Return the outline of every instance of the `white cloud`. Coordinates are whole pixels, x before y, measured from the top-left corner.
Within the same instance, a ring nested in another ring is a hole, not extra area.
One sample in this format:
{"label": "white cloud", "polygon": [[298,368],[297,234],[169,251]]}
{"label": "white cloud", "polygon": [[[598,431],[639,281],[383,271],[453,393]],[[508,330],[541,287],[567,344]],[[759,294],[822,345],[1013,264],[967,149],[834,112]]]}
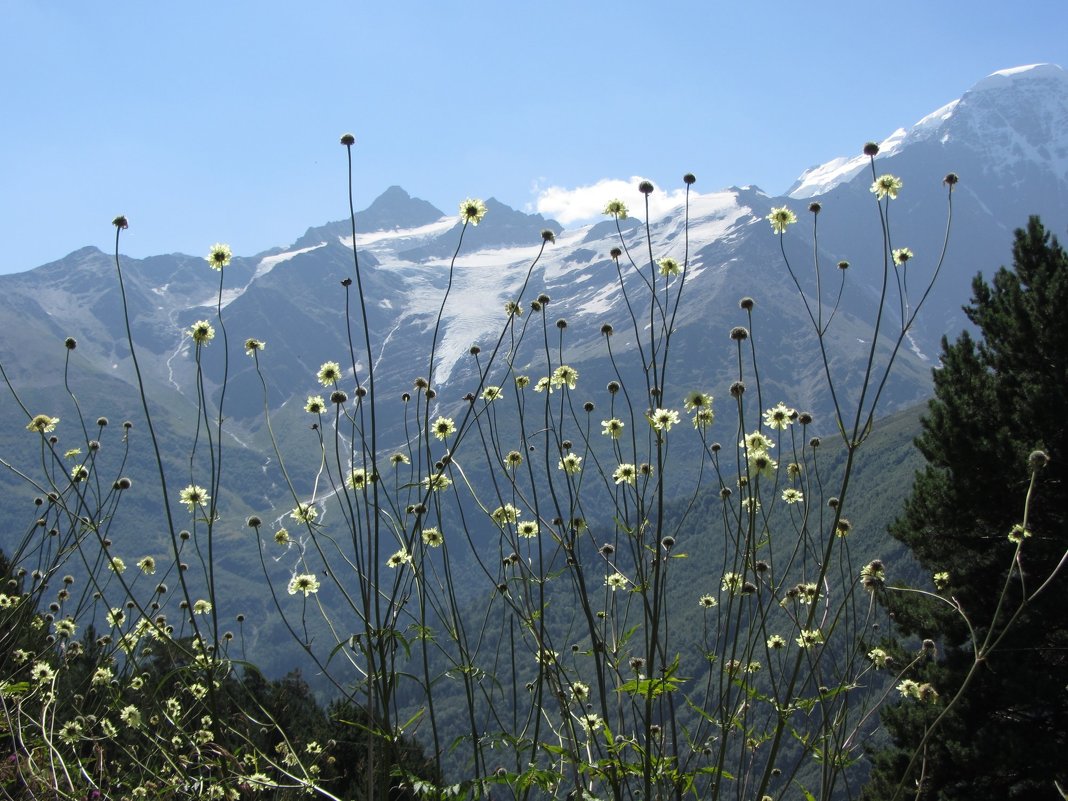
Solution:
{"label": "white cloud", "polygon": [[[535,184],[534,191],[538,193],[534,205],[536,211],[565,225],[597,221],[604,218],[603,211],[606,204],[613,199],[620,199],[626,204],[631,216],[644,218],[644,198],[638,190],[638,185],[642,178],[636,176],[629,179],[602,179],[593,184],[571,188],[556,186],[541,188]],[[649,197],[650,218],[655,219],[682,205],[685,198],[685,190],[680,188],[666,194],[658,187]]]}

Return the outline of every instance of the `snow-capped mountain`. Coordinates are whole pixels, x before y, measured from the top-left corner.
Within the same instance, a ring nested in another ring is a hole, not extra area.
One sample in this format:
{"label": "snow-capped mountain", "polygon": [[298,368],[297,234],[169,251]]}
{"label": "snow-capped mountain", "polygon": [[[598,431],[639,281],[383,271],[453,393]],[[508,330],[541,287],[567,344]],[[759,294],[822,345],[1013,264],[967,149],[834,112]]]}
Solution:
{"label": "snow-capped mountain", "polygon": [[[649,222],[650,243],[640,220],[606,221],[572,229],[488,199],[486,219],[462,232],[457,219],[393,186],[355,217],[363,302],[354,285],[353,233],[349,219],[311,227],[294,244],[235,259],[222,273],[222,325],[215,318],[221,279],[201,258],[176,254],[121,260],[131,324],[152,410],[179,453],[195,419],[195,360],[188,329],[197,319],[213,320],[218,333],[200,364],[217,401],[225,370],[229,465],[244,461],[251,475],[236,492],[247,508],[265,516],[291,508],[291,497],[280,491],[274,451],[263,435],[266,404],[281,448],[309,452],[305,397],[322,392],[314,376],[322,361],[347,364],[346,389],[373,364],[382,418],[382,448],[393,449],[403,440],[401,395],[430,370],[429,348],[441,310],[433,377],[442,411],[457,408],[474,389],[498,340],[510,348],[505,303],[518,300],[531,331],[515,359],[516,371],[543,376],[547,348],[581,371],[580,393],[600,406],[617,368],[609,359],[602,325],[613,326],[612,355],[625,380],[644,385],[635,351],[648,319],[649,300],[642,288],[652,257],[687,261],[682,301],[673,320],[672,358],[662,403],[678,407],[687,391],[699,389],[723,399],[737,374],[737,351],[727,332],[749,321],[737,303],[744,295],[754,298],[753,339],[757,345],[765,406],[780,400],[815,413],[819,429],[834,430],[819,344],[766,217],[773,207],[789,205],[801,220],[787,231],[782,245],[810,301],[816,294],[813,253],[818,255],[825,310],[836,301],[841,259],[849,262],[841,305],[824,341],[841,401],[853,396],[867,359],[883,272],[882,229],[870,189],[873,174],[867,157],[847,156],[806,171],[785,197],[770,197],[752,186],[691,194],[688,230],[682,207]],[[908,288],[915,305],[943,249],[947,203],[943,177],[952,170],[961,177],[953,196],[953,220],[944,265],[880,402],[885,412],[926,398],[941,336],[960,330],[973,276],[1011,262],[1011,232],[1037,213],[1054,233],[1068,227],[1068,75],[1057,66],[1039,65],[995,72],[956,100],[883,140],[874,171],[900,176],[904,188],[890,206],[892,247],[909,247],[916,257],[890,279]],[[69,419],[75,413],[63,382],[72,386],[85,415],[143,420],[125,329],[113,255],[88,247],[23,274],[0,276],[0,362],[26,408]],[[0,404],[10,425],[0,435],[5,454],[26,451],[25,416],[8,393]],[[266,341],[261,376],[241,349],[249,336]],[[623,256],[623,286],[609,250],[624,246],[636,266]],[[530,301],[544,292],[550,298],[543,317],[530,311]],[[814,247],[811,202],[820,202],[818,246]],[[485,383],[506,385],[500,359]],[[891,333],[899,307],[896,293],[883,331]],[[4,473],[2,496],[15,499],[13,478]],[[371,337],[370,354],[362,347],[364,314]],[[624,201],[637,210],[641,196],[636,187]],[[79,340],[75,351],[64,348],[65,336]],[[554,235],[542,252],[543,230]]]}

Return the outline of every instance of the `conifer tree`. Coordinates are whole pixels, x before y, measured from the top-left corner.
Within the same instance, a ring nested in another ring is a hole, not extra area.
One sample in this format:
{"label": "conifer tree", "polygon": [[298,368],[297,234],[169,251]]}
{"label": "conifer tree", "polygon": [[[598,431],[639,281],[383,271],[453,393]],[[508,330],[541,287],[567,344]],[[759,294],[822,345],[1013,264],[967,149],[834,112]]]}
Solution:
{"label": "conifer tree", "polygon": [[[1066,465],[1068,458],[1068,255],[1035,217],[1015,234],[1013,271],[1001,267],[989,285],[979,274],[973,281],[973,299],[965,311],[979,333],[979,340],[966,332],[951,344],[943,337],[941,367],[934,372],[935,391],[917,444],[928,463],[918,474],[904,513],[890,529],[893,536],[908,546],[942,596],[957,601],[974,630],[950,604],[913,592],[890,592],[886,600],[912,651],[898,650],[898,667],[916,658],[918,639],[927,639],[928,657],[908,676],[935,689],[938,697],[904,697],[881,715],[893,744],[877,753],[865,799],[959,799],[1058,798],[1055,781],[1068,790],[1068,579],[1063,568],[1044,588],[1068,549]],[[1009,535],[1023,520],[1032,473],[1036,474],[1027,517],[1029,536]],[[939,716],[944,716],[924,743],[925,732]],[[911,755],[919,749],[919,756],[908,770]],[[950,706],[963,684],[966,691]]]}

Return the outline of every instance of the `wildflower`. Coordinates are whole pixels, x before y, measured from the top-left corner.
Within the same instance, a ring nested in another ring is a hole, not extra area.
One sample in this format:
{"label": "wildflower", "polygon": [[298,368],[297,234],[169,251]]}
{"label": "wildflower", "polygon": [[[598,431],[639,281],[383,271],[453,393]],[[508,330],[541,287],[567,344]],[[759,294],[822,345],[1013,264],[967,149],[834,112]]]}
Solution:
{"label": "wildflower", "polygon": [[141,713],[136,706],[131,704],[124,707],[121,711],[119,715],[121,721],[131,728],[137,728],[141,723]]}
{"label": "wildflower", "polygon": [[125,623],[125,612],[119,607],[112,607],[106,615],[106,620],[112,627],[119,628]]}
{"label": "wildflower", "polygon": [[116,574],[120,574],[124,572],[126,568],[125,561],[121,558],[116,556],[111,558],[108,564],[108,568]]}
{"label": "wildflower", "polygon": [[199,615],[207,614],[211,612],[213,607],[212,603],[205,599],[197,599],[193,604],[193,613]]}
{"label": "wildflower", "polygon": [[171,697],[164,702],[164,706],[166,710],[166,714],[173,720],[179,718],[181,715],[181,703],[177,698]]}
{"label": "wildflower", "polygon": [[21,664],[29,660],[30,654],[23,649],[15,649],[12,653],[13,660],[17,664]]}
{"label": "wildflower", "polygon": [[652,413],[649,418],[651,426],[658,431],[669,431],[674,424],[679,422],[680,417],[678,411],[667,409],[657,408]]}
{"label": "wildflower", "polygon": [[530,382],[530,378],[525,375],[516,375],[515,380],[516,388],[521,390],[528,386]]}
{"label": "wildflower", "polygon": [[207,694],[207,689],[203,684],[197,683],[193,683],[188,688],[189,693],[197,700],[202,700]]}
{"label": "wildflower", "polygon": [[618,465],[612,476],[616,484],[626,483],[634,485],[636,482],[637,471],[635,465],[627,463]]}
{"label": "wildflower", "polygon": [[151,575],[155,573],[156,569],[156,563],[154,557],[150,556],[145,556],[136,563],[138,567],[145,575]]}
{"label": "wildflower", "polygon": [[499,386],[486,386],[482,393],[482,399],[488,403],[498,400],[503,395]]}
{"label": "wildflower", "polygon": [[743,441],[739,442],[739,447],[752,451],[768,451],[776,446],[769,438],[759,431],[756,431],[746,435]]}
{"label": "wildflower", "polygon": [[431,491],[438,491],[446,489],[452,484],[451,480],[443,474],[438,473],[428,476],[422,480],[422,484]]}
{"label": "wildflower", "polygon": [[551,666],[558,660],[559,654],[555,651],[549,649],[541,648],[536,655],[536,660],[540,665]]}
{"label": "wildflower", "polygon": [[206,259],[213,270],[220,270],[229,265],[232,259],[232,252],[230,247],[226,244],[220,243],[212,244]]}
{"label": "wildflower", "polygon": [[705,594],[706,595],[701,595],[698,602],[700,607],[707,609],[712,608],[718,605],[718,600],[713,595]]}
{"label": "wildflower", "polygon": [[847,536],[851,530],[851,522],[846,518],[840,518],[837,523],[835,529],[835,535],[841,538]]}
{"label": "wildflower", "polygon": [[498,526],[503,526],[510,523],[513,524],[518,520],[518,509],[510,503],[506,503],[496,509],[491,513],[491,517]]}
{"label": "wildflower", "polygon": [[529,539],[536,538],[539,532],[539,527],[537,523],[533,521],[522,521],[517,524],[516,529],[518,536]]}
{"label": "wildflower", "polygon": [[773,634],[767,639],[766,644],[769,649],[774,650],[778,650],[784,648],[786,644],[785,640],[781,635]]}
{"label": "wildflower", "polygon": [[681,269],[679,263],[674,258],[666,257],[661,259],[657,262],[661,276],[669,277],[674,276],[679,274]]}
{"label": "wildflower", "polygon": [[357,491],[364,489],[367,485],[367,471],[363,468],[353,468],[346,482],[349,488]]}
{"label": "wildflower", "polygon": [[823,636],[821,631],[817,629],[814,630],[802,629],[799,635],[795,640],[800,647],[804,649],[810,648],[823,643]]}
{"label": "wildflower", "polygon": [[393,466],[398,467],[402,464],[410,464],[410,459],[403,453],[398,452],[391,455],[389,460]]}
{"label": "wildflower", "polygon": [[550,382],[552,387],[561,387],[565,385],[571,390],[575,389],[579,374],[576,369],[567,365],[561,365],[554,370]]}
{"label": "wildflower", "polygon": [[443,441],[455,431],[455,425],[453,419],[439,416],[434,422],[431,429],[435,437]]}
{"label": "wildflower", "polygon": [[614,217],[619,220],[627,219],[628,211],[626,206],[621,200],[613,199],[607,203],[603,210],[603,214]]}
{"label": "wildflower", "polygon": [[64,458],[69,459],[73,459],[77,457],[81,454],[81,448],[73,448],[68,450],[64,454]]}
{"label": "wildflower", "polygon": [[868,591],[872,592],[882,587],[885,581],[885,569],[882,561],[878,560],[873,560],[864,566],[861,570],[860,575],[861,583]]}
{"label": "wildflower", "polygon": [[325,387],[330,387],[342,379],[341,366],[337,362],[329,361],[322,364],[317,374],[317,379],[320,384]]}
{"label": "wildflower", "polygon": [[895,265],[905,265],[914,255],[908,247],[895,249],[892,252],[893,261]]}
{"label": "wildflower", "polygon": [[206,320],[202,320],[194,323],[191,327],[189,333],[196,344],[205,344],[214,338],[215,331],[212,325]]}
{"label": "wildflower", "polygon": [[67,721],[60,729],[59,736],[62,741],[70,745],[76,744],[80,738],[83,730],[82,725],[76,721]]}
{"label": "wildflower", "polygon": [[622,589],[626,589],[628,582],[627,578],[621,572],[616,572],[605,577],[605,586],[614,591]]}
{"label": "wildflower", "polygon": [[583,730],[588,733],[593,733],[599,730],[604,726],[604,721],[598,713],[588,712],[578,716],[579,723]]}
{"label": "wildflower", "polygon": [[305,597],[318,591],[320,583],[314,574],[296,574],[290,579],[287,590],[288,594],[294,595],[301,591]]}
{"label": "wildflower", "polygon": [[263,341],[253,338],[248,338],[244,344],[244,348],[246,355],[254,358],[257,351],[261,351],[265,348],[265,344]]}
{"label": "wildflower", "polygon": [[721,582],[722,590],[731,594],[737,593],[743,587],[743,580],[740,574],[733,572],[728,572],[723,575]]}
{"label": "wildflower", "polygon": [[804,499],[802,491],[794,488],[785,488],[782,493],[782,499],[788,504],[793,504],[802,503]]}
{"label": "wildflower", "polygon": [[103,666],[95,670],[91,679],[91,685],[96,686],[105,686],[109,684],[113,677],[113,672],[109,667]]}
{"label": "wildflower", "polygon": [[312,504],[298,503],[297,507],[292,510],[290,514],[291,518],[300,523],[312,524],[318,516],[318,509]]}
{"label": "wildflower", "polygon": [[143,687],[144,683],[144,678],[140,676],[134,676],[130,681],[129,686],[131,690],[138,691]]}
{"label": "wildflower", "polygon": [[558,468],[569,474],[578,474],[581,470],[581,465],[582,457],[573,453],[568,453],[559,461]]}
{"label": "wildflower", "polygon": [[55,677],[55,672],[50,665],[44,662],[36,662],[31,669],[30,674],[31,679],[40,684],[50,683]]}
{"label": "wildflower", "polygon": [[764,412],[764,423],[770,428],[776,430],[786,430],[791,424],[796,415],[796,411],[786,406],[781,402]]}
{"label": "wildflower", "polygon": [[523,455],[517,450],[510,450],[505,458],[505,465],[510,469],[516,469],[523,463]]}
{"label": "wildflower", "polygon": [[623,421],[617,418],[601,421],[603,435],[611,437],[613,439],[619,439],[621,435],[625,425]]}
{"label": "wildflower", "polygon": [[73,619],[69,617],[64,619],[56,621],[54,626],[54,630],[57,637],[73,637],[77,630],[77,626]]}
{"label": "wildflower", "polygon": [[71,470],[71,478],[72,482],[76,483],[87,480],[89,475],[89,469],[83,465],[76,465]]}
{"label": "wildflower", "polygon": [[477,226],[488,210],[482,200],[469,198],[460,203],[459,209],[460,219],[461,223],[465,225],[469,223]]}
{"label": "wildflower", "polygon": [[279,528],[275,533],[273,538],[278,545],[288,545],[290,541],[290,537],[288,531],[284,528]]}
{"label": "wildflower", "polygon": [[773,207],[770,214],[765,218],[770,222],[775,234],[783,234],[787,226],[796,222],[797,218],[795,214],[789,208],[785,207]]}
{"label": "wildflower", "polygon": [[903,698],[910,698],[919,699],[919,692],[920,684],[911,679],[905,679],[897,685],[897,689]]}
{"label": "wildflower", "polygon": [[45,414],[39,414],[34,417],[26,427],[27,431],[35,431],[41,433],[49,433],[53,431],[60,420]]}
{"label": "wildflower", "polygon": [[400,567],[412,561],[412,555],[403,547],[388,558],[387,565],[390,568],[395,568]]}
{"label": "wildflower", "polygon": [[315,415],[322,414],[326,409],[326,404],[324,400],[321,396],[308,396],[305,406],[305,411]]}
{"label": "wildflower", "polygon": [[576,701],[583,702],[589,695],[590,689],[588,685],[580,681],[574,681],[571,686],[572,695]]}
{"label": "wildflower", "polygon": [[504,305],[505,312],[510,316],[514,316],[519,317],[524,313],[521,305],[514,301],[507,301]]}
{"label": "wildflower", "polygon": [[747,455],[747,463],[750,473],[750,477],[761,475],[769,479],[774,478],[774,474],[777,467],[777,463],[765,450],[758,450],[756,451],[749,451]]}
{"label": "wildflower", "polygon": [[693,417],[693,424],[695,429],[705,430],[714,422],[714,411],[710,408],[697,409]]}
{"label": "wildflower", "polygon": [[687,394],[683,402],[684,411],[690,412],[711,407],[714,399],[711,395],[697,391],[693,391]]}
{"label": "wildflower", "polygon": [[538,379],[534,387],[535,392],[542,392],[547,391],[551,394],[553,390],[549,377],[543,377]]}
{"label": "wildflower", "polygon": [[430,527],[422,529],[421,536],[423,543],[429,547],[440,547],[443,543],[443,535],[437,527]]}
{"label": "wildflower", "polygon": [[882,669],[887,667],[892,660],[889,654],[884,650],[880,648],[876,648],[866,654],[876,669]]}
{"label": "wildflower", "polygon": [[936,589],[943,590],[949,585],[950,575],[947,571],[940,571],[933,574],[933,581]]}
{"label": "wildflower", "polygon": [[210,498],[205,489],[197,485],[190,485],[180,491],[180,501],[188,505],[188,511],[193,512],[197,506],[204,507]]}
{"label": "wildflower", "polygon": [[1018,545],[1031,536],[1031,532],[1022,525],[1018,524],[1015,524],[1008,535],[1008,540],[1013,543]]}
{"label": "wildflower", "polygon": [[887,197],[891,199],[896,199],[899,191],[903,184],[901,179],[889,174],[885,174],[878,177],[871,186],[870,191],[875,194],[878,200]]}

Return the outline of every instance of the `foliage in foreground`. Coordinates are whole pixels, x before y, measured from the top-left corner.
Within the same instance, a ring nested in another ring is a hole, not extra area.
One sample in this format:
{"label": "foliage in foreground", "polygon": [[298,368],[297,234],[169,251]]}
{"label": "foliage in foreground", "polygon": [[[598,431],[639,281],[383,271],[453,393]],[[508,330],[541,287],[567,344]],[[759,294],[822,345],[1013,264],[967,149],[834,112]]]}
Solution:
{"label": "foliage in foreground", "polygon": [[[895,745],[879,753],[866,798],[890,799],[907,767],[909,786],[921,785],[916,798],[963,799],[1055,798],[1054,781],[1068,789],[1068,619],[1064,612],[1065,580],[1056,574],[1068,547],[1066,463],[1068,446],[1068,255],[1034,217],[1025,229],[1016,230],[1012,270],[1000,269],[989,283],[977,275],[967,315],[982,336],[978,342],[965,332],[952,344],[943,339],[942,368],[935,373],[935,392],[918,443],[927,463],[892,534],[908,546],[931,575],[935,592],[892,594],[887,599],[902,632],[932,639],[933,651],[916,680],[936,689],[945,701],[932,707],[909,698],[881,713]],[[928,734],[937,720],[939,731]]]}
{"label": "foliage in foreground", "polygon": [[[672,338],[690,267],[687,185],[684,234],[657,259],[649,226],[623,231],[626,203],[607,203],[620,240],[610,253],[636,347],[614,348],[610,323],[600,328],[614,378],[602,389],[588,388],[569,350],[568,321],[549,319],[550,298],[528,286],[553,232],[543,232],[541,247],[504,311],[498,339],[470,350],[478,378],[460,403],[440,396],[436,381],[447,288],[431,333],[425,369],[402,394],[404,442],[383,441],[395,387],[380,386],[358,252],[344,287],[350,349],[343,361],[325,361],[315,377],[322,389],[306,398],[318,463],[313,481],[292,480],[266,410],[265,421],[289,495],[274,504],[288,515],[248,519],[277,617],[340,697],[330,719],[352,732],[311,749],[293,718],[273,708],[257,673],[243,670],[238,637],[223,629],[216,570],[223,490],[238,480],[223,469],[228,338],[222,303],[229,248],[216,244],[207,260],[220,274],[215,315],[190,327],[198,411],[185,474],[178,481],[165,470],[128,322],[127,333],[162,494],[159,514],[170,545],[167,555],[125,560],[108,536],[130,479],[102,474],[95,459],[104,427],[24,408],[28,436],[40,438],[40,466],[23,474],[40,492],[38,511],[12,558],[12,582],[0,608],[3,710],[14,773],[6,788],[12,797],[52,787],[58,796],[237,797],[254,793],[361,794],[365,797],[756,798],[853,795],[878,709],[900,683],[914,682],[924,659],[893,663],[869,641],[886,587],[886,567],[879,559],[857,565],[851,544],[852,478],[896,358],[943,264],[892,245],[888,212],[902,181],[876,172],[877,146],[869,145],[883,290],[860,381],[837,376],[826,335],[839,316],[846,269],[818,262],[818,202],[809,206],[816,257],[811,280],[795,270],[786,232],[798,219],[786,206],[767,217],[821,353],[833,417],[821,430],[845,451],[838,470],[830,470],[816,420],[784,399],[764,399],[756,354],[760,328],[754,299],[742,298],[739,324],[728,331],[736,367],[728,387],[682,387]],[[201,357],[207,347],[222,348],[225,380],[215,396],[206,389]],[[267,354],[260,332],[241,332],[267,398]],[[460,205],[461,229],[448,287],[465,234],[487,211],[472,198]],[[681,602],[701,609],[700,631],[678,631],[673,612]],[[687,558],[716,567],[700,589],[682,583]],[[359,789],[328,774],[320,763],[342,759],[363,778]],[[128,221],[116,218],[115,270],[127,315],[119,241]],[[704,537],[681,543],[696,509],[705,514]],[[292,569],[282,582],[272,567],[281,548]],[[410,738],[415,731],[431,756],[424,765]],[[681,452],[698,454],[685,470],[671,467]],[[925,690],[917,700],[935,709],[939,696]],[[647,219],[652,184],[639,184]],[[74,639],[97,623],[106,634]]]}

